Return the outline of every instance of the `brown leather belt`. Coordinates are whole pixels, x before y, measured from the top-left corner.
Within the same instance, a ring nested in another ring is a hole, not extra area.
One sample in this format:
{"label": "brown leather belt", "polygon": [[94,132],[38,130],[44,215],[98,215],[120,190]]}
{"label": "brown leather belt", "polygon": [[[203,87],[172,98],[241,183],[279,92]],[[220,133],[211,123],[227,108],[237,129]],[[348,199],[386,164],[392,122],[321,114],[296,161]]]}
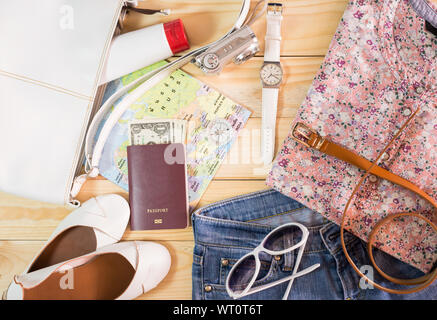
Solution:
{"label": "brown leather belt", "polygon": [[366,171],[352,193],[347,203],[342,216],[341,229],[341,237],[342,247],[346,257],[350,264],[359,275],[379,289],[390,293],[401,294],[413,293],[422,290],[431,284],[437,277],[437,268],[427,275],[414,279],[401,279],[392,277],[383,272],[376,264],[373,255],[372,247],[376,236],[381,227],[397,218],[404,216],[412,216],[425,221],[437,232],[437,228],[434,223],[422,215],[415,213],[401,213],[390,215],[378,222],[370,234],[368,242],[368,251],[372,264],[383,277],[392,282],[403,285],[419,285],[415,287],[402,290],[396,290],[384,287],[374,282],[361,272],[352,260],[347,251],[344,241],[344,228],[346,219],[346,215],[352,200],[369,174],[372,174],[404,187],[412,191],[431,203],[437,209],[437,202],[425,192],[414,184],[407,180],[381,167],[376,164],[381,157],[397,138],[415,116],[419,110],[418,108],[406,122],[395,136],[379,155],[376,160],[372,162],[321,136],[317,132],[301,122],[297,122],[292,130],[292,138],[303,145],[344,161]]}
{"label": "brown leather belt", "polygon": [[292,137],[297,141],[307,146],[334,157],[349,163],[372,174],[402,186],[414,192],[433,204],[436,208],[437,206],[436,201],[422,190],[411,182],[376,165],[364,158],[327,139],[322,137],[315,131],[306,126],[304,123],[297,122],[292,131]]}

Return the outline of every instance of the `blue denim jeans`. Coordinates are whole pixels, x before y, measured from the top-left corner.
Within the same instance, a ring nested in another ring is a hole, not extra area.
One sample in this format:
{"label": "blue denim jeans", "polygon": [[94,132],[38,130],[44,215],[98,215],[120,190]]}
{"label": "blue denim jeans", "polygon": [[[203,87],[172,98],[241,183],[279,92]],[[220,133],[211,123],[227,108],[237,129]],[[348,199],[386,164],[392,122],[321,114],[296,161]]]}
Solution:
{"label": "blue denim jeans", "polygon": [[[216,299],[230,299],[225,288],[226,277],[232,267],[241,257],[255,248],[271,230],[280,225],[290,222],[300,222],[309,229],[309,236],[298,271],[317,263],[321,265],[317,270],[295,280],[289,296],[289,300],[309,299],[437,299],[437,282],[417,293],[406,295],[389,294],[375,288],[373,289],[359,277],[346,260],[340,242],[340,228],[317,213],[305,207],[301,204],[273,190],[267,190],[246,195],[219,202],[197,210],[192,217],[195,241],[192,275],[192,298],[209,300]],[[280,256],[273,257],[267,254],[261,254],[261,271],[254,285],[259,285],[271,282],[291,274],[297,251]],[[387,273],[396,277],[413,278],[423,275],[422,272],[376,249],[374,254],[377,264]],[[358,267],[370,268],[371,264],[366,251],[366,243],[346,231],[345,242],[349,253]],[[255,300],[281,299],[289,282],[242,298]],[[373,276],[377,283],[395,289],[405,289],[405,286],[395,285],[382,278],[375,269]],[[371,278],[372,269],[362,270]]]}

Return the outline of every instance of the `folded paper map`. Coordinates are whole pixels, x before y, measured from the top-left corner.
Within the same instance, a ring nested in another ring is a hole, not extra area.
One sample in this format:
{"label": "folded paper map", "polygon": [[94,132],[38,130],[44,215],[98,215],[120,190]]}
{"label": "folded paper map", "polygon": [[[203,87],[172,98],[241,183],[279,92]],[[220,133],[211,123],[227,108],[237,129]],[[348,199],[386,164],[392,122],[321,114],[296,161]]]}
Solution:
{"label": "folded paper map", "polygon": [[[187,172],[190,209],[193,210],[223,161],[228,151],[247,121],[251,112],[215,90],[181,70],[177,70],[144,94],[125,112],[113,129],[105,145],[99,167],[100,173],[108,179],[128,191],[127,147],[129,143],[129,123],[137,120],[158,118],[163,119],[179,119],[187,121]],[[146,73],[167,63],[163,61],[152,65],[113,81],[108,84],[102,103],[116,91]]]}

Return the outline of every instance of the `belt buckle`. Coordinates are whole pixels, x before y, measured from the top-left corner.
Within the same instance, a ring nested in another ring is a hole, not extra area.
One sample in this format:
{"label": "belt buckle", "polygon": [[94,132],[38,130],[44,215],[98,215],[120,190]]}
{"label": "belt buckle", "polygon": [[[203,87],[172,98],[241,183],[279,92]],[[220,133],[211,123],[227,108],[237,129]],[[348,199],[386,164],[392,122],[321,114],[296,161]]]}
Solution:
{"label": "belt buckle", "polygon": [[314,130],[303,123],[301,122],[297,122],[294,126],[292,130],[292,138],[296,141],[308,147],[312,148],[318,141],[320,137],[320,135]]}

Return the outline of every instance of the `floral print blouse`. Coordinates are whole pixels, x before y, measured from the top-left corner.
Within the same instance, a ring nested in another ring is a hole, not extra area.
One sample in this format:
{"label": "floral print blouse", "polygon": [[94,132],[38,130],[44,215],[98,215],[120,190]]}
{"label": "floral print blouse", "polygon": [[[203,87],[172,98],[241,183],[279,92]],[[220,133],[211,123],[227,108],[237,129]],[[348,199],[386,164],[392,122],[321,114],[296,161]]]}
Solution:
{"label": "floral print blouse", "polygon": [[[432,197],[437,200],[437,37],[425,30],[425,22],[412,8],[407,0],[352,0],[348,6],[334,36],[325,59],[310,88],[307,96],[298,112],[296,120],[304,123],[330,139],[373,162],[412,113],[420,106],[420,111],[407,129],[383,156],[378,164],[382,167],[413,182]],[[293,198],[339,224],[347,201],[364,172],[356,167],[295,142],[289,134],[279,152],[267,180],[268,185]],[[377,222],[387,215],[400,212],[419,212],[437,224],[437,212],[429,203],[410,191],[372,175],[364,183],[348,212],[347,229],[365,241]],[[437,236],[424,221],[413,218],[406,218],[388,225],[378,234],[376,245],[382,250],[426,272],[430,270],[435,262],[437,250]]]}

